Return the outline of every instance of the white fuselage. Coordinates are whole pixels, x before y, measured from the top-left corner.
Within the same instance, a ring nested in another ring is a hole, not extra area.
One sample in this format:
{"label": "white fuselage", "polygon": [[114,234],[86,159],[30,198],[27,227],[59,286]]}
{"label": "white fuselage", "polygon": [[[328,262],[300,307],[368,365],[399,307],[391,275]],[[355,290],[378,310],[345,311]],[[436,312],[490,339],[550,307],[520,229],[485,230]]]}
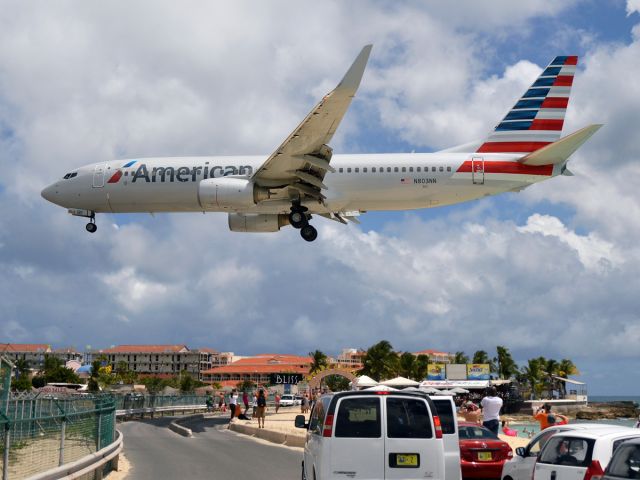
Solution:
{"label": "white fuselage", "polygon": [[[303,201],[311,213],[345,212],[418,209],[459,203],[508,191],[516,191],[561,173],[558,165],[528,166],[517,162],[523,154],[503,154],[445,153],[434,153],[334,155],[331,161],[335,173],[327,172],[324,178],[326,200],[322,202],[310,199]],[[265,156],[171,157],[111,161],[87,165],[73,171],[76,175],[56,182],[43,190],[43,197],[65,208],[117,213],[144,212],[187,212],[218,211],[244,213],[288,213],[292,202],[285,198],[275,198],[262,201],[251,207],[238,209],[203,207],[199,197],[199,184],[203,179],[222,176],[248,178],[264,163]]]}

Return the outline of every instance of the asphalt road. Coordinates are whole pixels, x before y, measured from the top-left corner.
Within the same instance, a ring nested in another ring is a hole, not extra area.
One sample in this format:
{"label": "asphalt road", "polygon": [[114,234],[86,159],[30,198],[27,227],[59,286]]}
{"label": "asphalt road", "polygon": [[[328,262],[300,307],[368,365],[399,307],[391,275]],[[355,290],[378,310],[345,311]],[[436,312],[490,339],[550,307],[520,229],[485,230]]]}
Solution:
{"label": "asphalt road", "polygon": [[167,417],[140,421],[132,421],[120,424],[118,428],[124,435],[124,453],[132,467],[126,479],[137,480],[177,479],[264,480],[270,479],[285,480],[300,479],[302,454],[300,449],[278,446],[254,440],[226,429],[227,419],[218,418],[182,424],[193,430],[193,438],[185,438],[169,430],[168,425],[174,419]]}

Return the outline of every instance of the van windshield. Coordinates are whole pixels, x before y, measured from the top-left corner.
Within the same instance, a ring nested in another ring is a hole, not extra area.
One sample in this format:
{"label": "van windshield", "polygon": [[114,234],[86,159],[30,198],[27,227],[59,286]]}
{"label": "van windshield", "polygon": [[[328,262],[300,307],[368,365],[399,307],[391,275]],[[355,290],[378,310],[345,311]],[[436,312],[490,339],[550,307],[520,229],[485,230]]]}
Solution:
{"label": "van windshield", "polygon": [[400,398],[387,398],[387,436],[390,438],[432,438],[431,420],[426,402],[422,399]]}

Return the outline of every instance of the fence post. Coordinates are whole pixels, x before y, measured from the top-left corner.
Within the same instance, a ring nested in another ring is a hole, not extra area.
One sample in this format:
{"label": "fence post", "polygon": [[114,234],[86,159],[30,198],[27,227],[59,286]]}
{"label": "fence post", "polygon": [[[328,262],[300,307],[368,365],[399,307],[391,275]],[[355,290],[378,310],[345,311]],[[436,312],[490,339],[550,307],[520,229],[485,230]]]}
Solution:
{"label": "fence post", "polygon": [[101,444],[102,424],[102,419],[101,410],[102,409],[98,410],[98,418],[97,439],[97,450],[95,451],[99,451],[101,448]]}
{"label": "fence post", "polygon": [[59,466],[62,466],[64,463],[64,452],[65,446],[66,424],[66,417],[62,417],[61,430],[60,450],[59,455]]}
{"label": "fence post", "polygon": [[3,460],[3,480],[9,480],[9,460],[10,438],[10,431],[11,425],[8,417],[4,413],[0,412],[0,415],[6,423],[5,426],[5,436]]}

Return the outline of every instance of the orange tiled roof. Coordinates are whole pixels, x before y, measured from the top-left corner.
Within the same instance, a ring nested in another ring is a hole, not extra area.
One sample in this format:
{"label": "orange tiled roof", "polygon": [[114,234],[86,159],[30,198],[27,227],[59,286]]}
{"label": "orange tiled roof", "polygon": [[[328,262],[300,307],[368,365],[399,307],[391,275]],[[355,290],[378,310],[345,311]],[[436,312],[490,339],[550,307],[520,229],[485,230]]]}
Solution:
{"label": "orange tiled roof", "polygon": [[300,373],[307,374],[309,371],[309,365],[290,364],[264,365],[237,365],[236,361],[235,363],[214,368],[200,372],[203,374],[231,374],[236,373],[240,374],[263,373]]}
{"label": "orange tiled roof", "polygon": [[177,353],[182,350],[191,351],[183,344],[181,345],[120,345],[100,351],[104,353]]}
{"label": "orange tiled roof", "polygon": [[309,357],[284,354],[261,354],[256,356],[243,358],[232,363],[231,365],[272,365],[277,364],[281,365],[286,364],[311,364],[313,360]]}
{"label": "orange tiled roof", "polygon": [[220,352],[214,349],[208,348],[201,348],[197,350],[202,353],[218,354],[222,352]]}
{"label": "orange tiled roof", "polygon": [[41,352],[48,353],[52,350],[48,344],[19,344],[5,343],[0,345],[0,353],[5,352]]}
{"label": "orange tiled roof", "polygon": [[428,350],[417,351],[419,352],[414,352],[414,355],[418,355],[422,354],[427,355],[450,356],[450,353],[446,352],[437,351],[432,349],[426,349]]}

